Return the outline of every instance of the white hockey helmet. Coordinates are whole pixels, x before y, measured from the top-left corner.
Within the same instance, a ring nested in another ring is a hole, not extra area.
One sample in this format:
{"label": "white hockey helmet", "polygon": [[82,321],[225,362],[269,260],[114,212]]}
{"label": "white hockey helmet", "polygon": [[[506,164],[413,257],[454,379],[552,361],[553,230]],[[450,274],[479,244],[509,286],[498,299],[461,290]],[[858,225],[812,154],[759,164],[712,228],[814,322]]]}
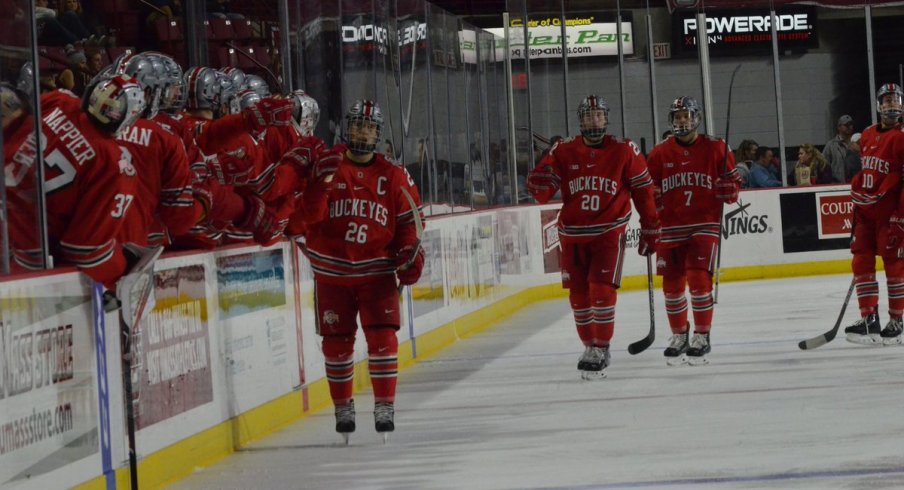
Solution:
{"label": "white hockey helmet", "polygon": [[900,86],[894,83],[886,83],[879,88],[876,95],[877,108],[877,112],[887,119],[898,119],[904,112],[904,95]]}
{"label": "white hockey helmet", "polygon": [[[701,121],[702,110],[699,104],[694,98],[687,96],[679,96],[671,103],[669,111],[669,123],[673,133],[677,136],[684,136],[689,134],[697,129]],[[683,111],[687,111],[687,118],[678,118],[681,120],[676,122],[676,116]]]}
{"label": "white hockey helmet", "polygon": [[171,57],[163,53],[154,52],[147,54],[160,62],[160,66],[155,64],[161,71],[158,75],[161,81],[160,110],[173,114],[179,113],[184,107],[186,94],[182,67]]}
{"label": "white hockey helmet", "polygon": [[145,109],[144,91],[134,79],[124,74],[115,74],[93,80],[86,89],[82,102],[82,109],[99,129],[112,135],[116,136],[129,129],[140,116]]}
{"label": "white hockey helmet", "polygon": [[601,138],[606,132],[608,124],[609,107],[603,98],[597,95],[588,95],[579,105],[577,113],[579,119],[581,134],[587,138],[593,140]]}
{"label": "white hockey helmet", "polygon": [[347,146],[351,151],[359,153],[370,153],[375,151],[376,145],[380,141],[384,120],[381,110],[375,101],[371,100],[361,99],[352,104],[346,115],[344,137]]}
{"label": "white hockey helmet", "polygon": [[289,95],[294,104],[293,113],[293,117],[298,124],[304,136],[308,136],[312,135],[319,121],[320,113],[319,106],[315,99],[308,95],[302,90],[295,90]]}
{"label": "white hockey helmet", "polygon": [[245,76],[243,83],[241,85],[242,89],[247,89],[253,91],[262,97],[267,97],[271,95],[269,87],[266,81],[261,76],[250,74]]}

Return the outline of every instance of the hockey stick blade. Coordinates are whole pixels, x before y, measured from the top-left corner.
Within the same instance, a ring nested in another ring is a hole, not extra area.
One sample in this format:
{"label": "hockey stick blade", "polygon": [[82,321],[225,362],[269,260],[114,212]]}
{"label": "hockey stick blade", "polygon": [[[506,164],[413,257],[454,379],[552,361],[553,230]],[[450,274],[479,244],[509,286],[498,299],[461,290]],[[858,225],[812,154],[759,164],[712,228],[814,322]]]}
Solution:
{"label": "hockey stick blade", "polygon": [[654,297],[652,273],[652,260],[650,255],[646,257],[647,263],[648,293],[650,316],[650,329],[646,337],[633,343],[628,346],[628,350],[629,354],[634,355],[641,353],[651,346],[655,339]]}
{"label": "hockey stick blade", "polygon": [[830,342],[835,338],[842,322],[844,315],[850,299],[855,288],[855,282],[852,280],[851,284],[848,291],[838,317],[833,328],[825,333],[813,338],[807,340],[801,341],[798,345],[801,350],[808,350],[817,348]]}

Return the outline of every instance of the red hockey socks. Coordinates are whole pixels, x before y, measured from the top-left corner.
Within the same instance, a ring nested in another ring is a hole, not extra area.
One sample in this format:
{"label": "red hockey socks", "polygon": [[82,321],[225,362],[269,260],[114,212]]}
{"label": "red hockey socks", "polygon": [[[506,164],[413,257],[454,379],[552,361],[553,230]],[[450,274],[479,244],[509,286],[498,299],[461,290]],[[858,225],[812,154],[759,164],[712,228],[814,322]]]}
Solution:
{"label": "red hockey socks", "polygon": [[398,364],[398,340],[394,328],[382,326],[365,328],[364,332],[368,347],[369,363],[369,369],[375,402],[385,402],[394,403],[397,382]]}
{"label": "red hockey socks", "polygon": [[666,311],[671,331],[676,334],[684,333],[687,328],[687,315],[688,305],[685,293],[686,280],[686,276],[663,276],[663,289]]}
{"label": "red hockey socks", "polygon": [[693,312],[694,324],[694,332],[705,333],[710,331],[712,323],[714,301],[712,292],[713,287],[711,274],[707,271],[699,269],[691,269],[687,271],[687,276],[691,297],[691,304]]}
{"label": "red hockey socks", "polygon": [[615,308],[617,296],[616,290],[612,285],[608,284],[590,283],[590,295],[593,318],[593,323],[591,329],[591,344],[598,346],[608,346],[614,333],[615,312]]}
{"label": "red hockey socks", "polygon": [[593,315],[590,303],[589,293],[586,291],[580,291],[573,289],[569,289],[569,300],[573,313],[577,332],[584,346],[591,345],[592,333]]}
{"label": "red hockey socks", "polygon": [[328,381],[330,392],[334,405],[345,405],[351,400],[353,395],[354,349],[355,336],[323,336],[322,346],[325,359],[326,376]]}
{"label": "red hockey socks", "polygon": [[904,310],[904,262],[897,260],[885,262],[885,268],[887,279],[887,285],[889,301],[889,315],[893,318],[900,319]]}
{"label": "red hockey socks", "polygon": [[865,317],[877,310],[879,293],[879,288],[875,273],[875,258],[869,255],[861,254],[855,254],[852,260],[852,270],[854,274],[854,279],[861,316]]}

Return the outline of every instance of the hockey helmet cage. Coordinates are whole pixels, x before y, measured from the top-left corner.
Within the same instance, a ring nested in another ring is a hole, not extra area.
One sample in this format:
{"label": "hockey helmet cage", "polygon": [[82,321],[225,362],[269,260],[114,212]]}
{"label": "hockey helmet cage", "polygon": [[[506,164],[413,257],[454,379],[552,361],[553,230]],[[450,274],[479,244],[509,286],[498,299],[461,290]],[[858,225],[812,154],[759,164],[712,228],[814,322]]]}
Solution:
{"label": "hockey helmet cage", "polygon": [[[608,125],[609,107],[603,98],[597,95],[588,95],[579,105],[577,113],[579,120],[581,133],[585,137],[593,140],[601,138],[605,134]],[[593,120],[590,116],[596,113],[602,113],[604,119],[601,123]]]}
{"label": "hockey helmet cage", "polygon": [[[888,83],[881,86],[878,90],[876,96],[877,108],[877,112],[887,119],[896,119],[900,117],[904,111],[901,104],[904,104],[904,95],[900,86],[894,83]],[[886,102],[886,97],[890,95],[893,96]]]}
{"label": "hockey helmet cage", "polygon": [[176,114],[184,108],[186,92],[184,88],[183,71],[180,65],[170,56],[162,53],[155,53],[150,54],[160,62],[162,71],[159,75],[161,82],[161,91],[160,110],[165,111],[171,114]]}
{"label": "hockey helmet cage", "polygon": [[82,109],[100,130],[116,136],[129,129],[140,116],[145,108],[144,92],[134,79],[124,74],[116,74],[98,80],[86,88],[85,95],[82,100]]}
{"label": "hockey helmet cage", "polygon": [[220,92],[219,82],[216,70],[208,67],[195,67],[189,69],[184,76],[186,108],[190,110],[214,110],[219,103]]}
{"label": "hockey helmet cage", "polygon": [[359,99],[352,104],[346,115],[346,124],[344,136],[347,146],[350,150],[359,153],[369,153],[374,152],[377,144],[381,137],[384,121],[381,109],[374,100]]}
{"label": "hockey helmet cage", "polygon": [[261,76],[251,74],[245,76],[244,81],[240,86],[244,89],[252,90],[253,91],[262,97],[267,97],[271,95],[269,87],[266,81]]}
{"label": "hockey helmet cage", "polygon": [[302,90],[295,90],[289,95],[294,104],[293,113],[293,117],[298,124],[303,135],[308,136],[312,135],[319,121],[320,113],[319,106],[315,99],[308,95]]}
{"label": "hockey helmet cage", "polygon": [[[669,123],[673,133],[677,136],[685,136],[696,130],[700,124],[702,112],[700,105],[693,97],[685,96],[679,96],[671,103],[669,111]],[[687,111],[687,118],[680,121],[676,122],[676,115],[683,111]]]}

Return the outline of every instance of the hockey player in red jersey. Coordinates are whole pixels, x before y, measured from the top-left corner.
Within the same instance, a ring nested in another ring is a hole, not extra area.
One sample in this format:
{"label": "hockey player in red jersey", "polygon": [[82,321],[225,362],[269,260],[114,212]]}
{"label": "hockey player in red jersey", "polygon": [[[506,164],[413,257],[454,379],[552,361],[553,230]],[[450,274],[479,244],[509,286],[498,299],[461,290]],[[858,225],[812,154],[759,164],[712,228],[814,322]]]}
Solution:
{"label": "hockey player in red jersey", "polygon": [[[123,155],[114,138],[132,125],[144,107],[143,93],[138,85],[126,76],[109,76],[93,81],[81,103],[68,91],[54,91],[42,96],[42,107],[50,108],[43,114],[41,128],[44,150],[47,233],[51,254],[62,264],[75,265],[93,279],[111,289],[128,268],[127,258],[117,237],[133,200],[138,177],[135,169]],[[31,117],[23,115],[4,127],[5,174],[12,177],[6,183],[8,189],[11,244],[17,264],[27,269],[42,269],[41,249],[36,230],[35,194],[37,190],[35,166],[37,147],[31,125]]]}
{"label": "hockey player in red jersey", "polygon": [[145,91],[146,109],[132,127],[120,134],[117,139],[125,157],[131,161],[140,175],[139,183],[133,206],[133,212],[128,221],[122,228],[121,241],[146,246],[158,246],[169,245],[168,237],[186,234],[202,215],[202,206],[195,203],[192,194],[192,175],[185,147],[180,137],[151,119],[157,115],[164,86],[165,68],[159,58],[142,54],[132,54],[118,59],[114,71],[132,76]]}
{"label": "hockey player in red jersey", "polygon": [[344,133],[346,144],[336,146],[335,151],[311,165],[311,180],[302,198],[304,218],[307,225],[306,249],[315,277],[316,318],[318,333],[323,337],[322,344],[331,396],[335,406],[337,432],[346,435],[355,430],[355,410],[353,400],[354,345],[358,314],[368,346],[369,366],[375,401],[375,424],[377,432],[384,433],[394,431],[394,404],[396,387],[398,342],[396,333],[400,325],[399,298],[396,280],[405,285],[414,284],[419,278],[424,262],[424,255],[416,235],[413,214],[421,211],[410,206],[406,192],[418,206],[419,199],[417,189],[404,168],[393,164],[374,151],[384,123],[380,109],[372,100],[357,100],[346,114]]}
{"label": "hockey player in red jersey", "polygon": [[[877,93],[877,110],[880,116],[880,123],[866,128],[861,135],[861,155],[862,169],[853,179],[851,185],[851,197],[854,204],[854,227],[851,245],[853,274],[862,318],[845,329],[847,340],[858,344],[897,344],[901,342],[902,316],[904,309],[904,231],[904,207],[900,203],[902,168],[904,164],[904,134],[898,121],[902,113],[902,89],[896,84],[890,83],[882,86]],[[882,256],[885,267],[889,300],[889,323],[881,330],[878,309],[879,288],[875,273],[875,256]]]}
{"label": "hockey player in red jersey", "polygon": [[[669,108],[669,120],[673,135],[654,147],[647,160],[655,188],[662,227],[661,240],[657,248],[657,274],[662,275],[666,309],[672,334],[664,354],[669,365],[679,365],[685,362],[695,365],[707,363],[706,356],[711,350],[709,338],[713,314],[713,275],[716,269],[720,238],[722,205],[737,202],[740,183],[732,152],[728,149],[726,141],[696,132],[703,112],[695,99],[683,96],[675,99]],[[690,337],[685,288],[689,288],[694,322],[694,336]]]}
{"label": "hockey player in red jersey", "polygon": [[604,370],[609,364],[609,344],[614,332],[616,292],[620,285],[625,246],[625,231],[631,212],[631,200],[640,214],[642,234],[639,250],[642,255],[651,255],[659,237],[659,224],[654,202],[652,182],[643,155],[633,142],[605,134],[608,122],[609,109],[602,97],[591,95],[584,99],[578,107],[581,136],[557,143],[529,174],[527,181],[528,191],[541,203],[546,203],[561,188],[563,204],[558,221],[558,230],[562,251],[562,284],[568,290],[578,334],[586,348],[577,365],[584,379],[605,378]]}

